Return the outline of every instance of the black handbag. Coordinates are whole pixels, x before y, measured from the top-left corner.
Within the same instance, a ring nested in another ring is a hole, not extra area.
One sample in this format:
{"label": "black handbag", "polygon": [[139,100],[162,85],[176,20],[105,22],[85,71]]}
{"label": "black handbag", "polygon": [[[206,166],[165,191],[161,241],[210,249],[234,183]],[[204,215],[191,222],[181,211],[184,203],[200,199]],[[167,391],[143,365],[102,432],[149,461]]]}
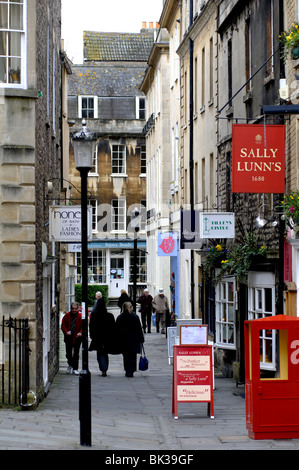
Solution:
{"label": "black handbag", "polygon": [[[144,347],[142,344],[141,357],[140,355],[139,365],[139,369],[140,371],[144,371],[148,370],[149,362],[145,355],[145,352]],[[142,353],[142,349],[143,351],[143,356]]]}

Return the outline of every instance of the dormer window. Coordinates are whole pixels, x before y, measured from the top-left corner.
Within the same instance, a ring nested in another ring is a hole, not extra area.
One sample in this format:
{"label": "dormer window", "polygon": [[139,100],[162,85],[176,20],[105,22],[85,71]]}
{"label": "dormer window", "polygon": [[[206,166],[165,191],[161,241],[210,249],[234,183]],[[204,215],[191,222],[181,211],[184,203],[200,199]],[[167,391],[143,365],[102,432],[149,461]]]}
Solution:
{"label": "dormer window", "polygon": [[78,117],[82,119],[94,119],[98,118],[98,103],[97,96],[79,96],[78,103]]}
{"label": "dormer window", "polygon": [[145,112],[146,114],[145,105],[145,99],[146,98],[137,96],[136,99],[136,119],[145,119]]}

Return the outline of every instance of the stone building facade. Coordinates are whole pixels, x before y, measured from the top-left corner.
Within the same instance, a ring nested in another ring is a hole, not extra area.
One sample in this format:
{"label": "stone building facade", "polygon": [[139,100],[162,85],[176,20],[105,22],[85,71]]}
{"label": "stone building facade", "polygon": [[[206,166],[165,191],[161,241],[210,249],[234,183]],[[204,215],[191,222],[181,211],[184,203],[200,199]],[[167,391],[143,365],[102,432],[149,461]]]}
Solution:
{"label": "stone building facade", "polygon": [[147,165],[147,241],[148,262],[147,279],[148,288],[152,296],[156,295],[161,287],[165,290],[165,295],[169,298],[170,294],[169,287],[170,266],[168,257],[157,256],[158,244],[158,232],[166,235],[169,229],[169,200],[170,188],[172,184],[171,167],[172,162],[170,156],[172,155],[170,129],[169,59],[169,35],[166,29],[161,27],[148,60],[148,67],[140,89],[147,95],[146,124],[144,128],[144,134],[146,139]]}
{"label": "stone building facade", "polygon": [[[145,122],[144,95],[139,89],[146,67],[146,63],[154,40],[155,28],[143,28],[140,33],[112,33],[84,32],[84,65],[74,65],[69,84],[69,117],[73,122],[72,133],[81,127],[82,119],[86,119],[88,128],[97,135],[96,152],[94,156],[94,165],[88,176],[89,201],[92,208],[93,218],[92,225],[93,237],[89,244],[89,282],[108,286],[108,295],[110,299],[118,298],[122,288],[132,293],[133,279],[133,251],[135,230],[132,213],[137,206],[140,214],[137,221],[139,227],[137,244],[138,252],[138,265],[137,282],[138,294],[146,284],[146,270],[147,264],[145,230],[146,206],[146,163],[145,140],[142,132]],[[72,183],[76,188],[80,188],[80,176],[75,166],[72,146],[70,152],[70,176]],[[77,253],[77,281],[80,282],[80,253]]]}
{"label": "stone building facade", "polygon": [[[184,0],[179,3],[172,0],[164,0],[160,22],[161,28],[166,28],[171,38],[176,24],[180,26],[179,43],[176,49],[180,65],[180,95],[169,116],[179,113],[179,187],[176,196],[169,189],[169,226],[165,225],[162,230],[179,232],[182,209],[208,212],[233,213],[235,218],[235,237],[231,239],[202,239],[196,248],[187,250],[180,249],[177,257],[182,281],[178,283],[180,303],[179,315],[185,318],[200,318],[209,325],[209,332],[214,344],[216,364],[228,375],[235,374],[236,380],[244,380],[244,347],[243,328],[244,320],[284,313],[296,315],[296,309],[290,300],[292,290],[296,294],[297,270],[297,245],[293,233],[285,240],[285,223],[281,218],[280,201],[283,193],[297,188],[297,117],[281,113],[279,106],[284,103],[282,92],[284,81],[293,89],[296,61],[284,64],[279,53],[279,34],[294,21],[298,21],[298,5],[296,1],[269,0],[262,2],[251,0],[245,2],[223,0],[209,2]],[[279,193],[263,189],[233,191],[232,167],[233,163],[233,124],[262,124],[266,134],[267,125],[275,124],[284,126],[286,141],[285,169],[286,185]],[[254,257],[245,274],[241,276],[232,270],[219,280],[216,276],[221,266],[220,260],[212,277],[208,279],[205,275],[216,245],[226,263],[229,259],[228,253],[237,247],[246,249],[250,239],[258,251],[266,246],[266,255]],[[275,374],[275,337],[261,339],[261,369],[265,375]],[[174,66],[176,57],[169,54],[169,72]],[[278,107],[271,115],[263,111],[268,106]],[[175,88],[168,81],[169,89],[166,100]],[[150,148],[151,134],[146,138]],[[167,148],[167,135],[162,144]],[[263,225],[257,225],[263,217]],[[173,125],[169,125],[169,136]],[[146,89],[147,99],[151,98]],[[291,98],[296,100],[296,92]],[[149,187],[148,201],[151,196]]]}
{"label": "stone building facade", "polygon": [[[19,32],[14,34],[14,39],[9,33],[9,25],[2,35],[2,40],[7,33],[9,49],[5,50],[5,43],[1,45],[5,55],[1,57],[0,74],[1,115],[0,162],[0,210],[1,214],[0,233],[1,266],[0,277],[0,314],[6,318],[28,318],[30,347],[29,386],[39,401],[43,398],[46,389],[58,369],[59,338],[59,296],[58,292],[59,276],[58,247],[49,245],[47,224],[49,219],[46,196],[47,182],[51,180],[56,193],[60,194],[61,187],[60,182],[62,157],[61,148],[61,75],[60,39],[61,33],[60,19],[61,4],[60,0],[22,0],[13,6],[10,1],[1,6],[1,14],[6,15],[10,14],[14,26]],[[4,351],[4,359],[2,367],[6,367],[6,356]],[[14,58],[10,60],[9,51],[13,51]]]}

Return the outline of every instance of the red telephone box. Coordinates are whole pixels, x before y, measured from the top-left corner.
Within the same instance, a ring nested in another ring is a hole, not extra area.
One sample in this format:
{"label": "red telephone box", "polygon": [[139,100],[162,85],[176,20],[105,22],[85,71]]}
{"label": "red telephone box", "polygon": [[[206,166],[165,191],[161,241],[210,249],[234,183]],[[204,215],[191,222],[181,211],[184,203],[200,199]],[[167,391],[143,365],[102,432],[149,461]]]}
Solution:
{"label": "red telephone box", "polygon": [[299,438],[299,318],[285,315],[279,315],[245,322],[245,376],[246,398],[246,425],[249,437],[255,439],[285,439]]}

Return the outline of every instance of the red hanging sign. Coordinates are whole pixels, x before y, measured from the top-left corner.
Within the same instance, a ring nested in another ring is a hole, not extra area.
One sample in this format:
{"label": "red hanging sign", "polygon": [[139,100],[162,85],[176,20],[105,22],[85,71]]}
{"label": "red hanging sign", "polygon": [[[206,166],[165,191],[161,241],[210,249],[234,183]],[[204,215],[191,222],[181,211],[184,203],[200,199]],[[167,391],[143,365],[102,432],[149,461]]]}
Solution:
{"label": "red hanging sign", "polygon": [[253,124],[249,125],[235,124],[233,128],[232,157],[232,193],[284,193],[285,189],[285,129],[284,125],[259,125]]}

